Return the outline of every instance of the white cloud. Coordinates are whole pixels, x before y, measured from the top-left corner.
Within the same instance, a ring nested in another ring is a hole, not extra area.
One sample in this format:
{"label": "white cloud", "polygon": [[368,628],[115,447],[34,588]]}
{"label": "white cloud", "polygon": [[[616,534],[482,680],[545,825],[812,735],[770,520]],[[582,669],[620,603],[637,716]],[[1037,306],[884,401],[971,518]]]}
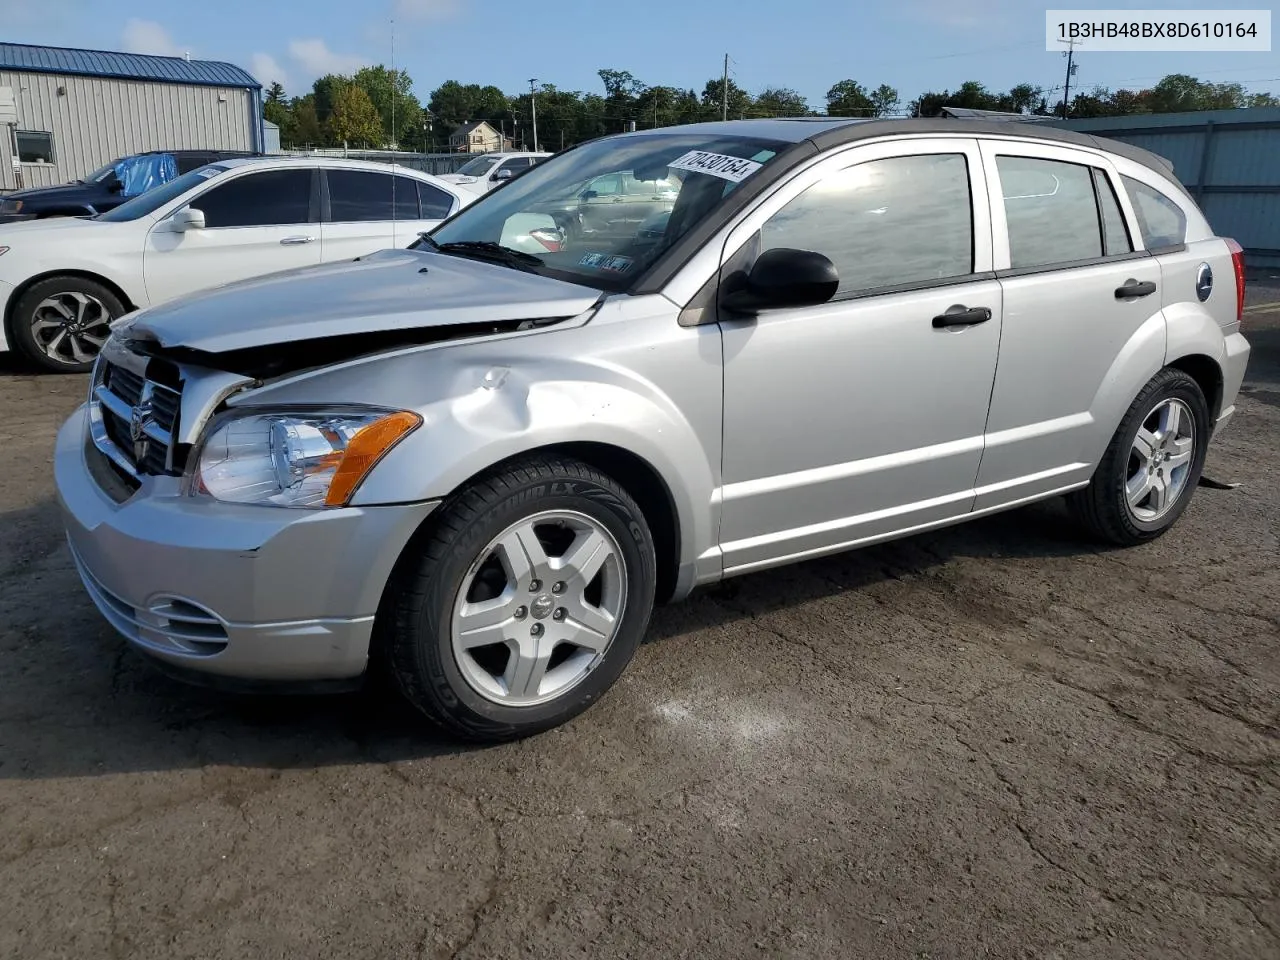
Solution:
{"label": "white cloud", "polygon": [[261,52],[255,52],[250,58],[250,73],[265,87],[277,81],[287,88],[289,84],[289,78],[288,71],[284,69],[274,57],[269,54]]}
{"label": "white cloud", "polygon": [[396,0],[393,9],[396,21],[421,21],[446,18],[455,14],[457,10],[457,0]]}
{"label": "white cloud", "polygon": [[126,51],[134,53],[176,57],[183,56],[187,52],[176,43],[166,29],[160,24],[154,21],[132,18],[126,22],[121,35],[122,43]]}
{"label": "white cloud", "polygon": [[338,53],[330,50],[322,39],[311,38],[290,40],[288,47],[289,55],[309,76],[316,77],[332,73],[349,75],[368,63],[365,58],[355,55]]}

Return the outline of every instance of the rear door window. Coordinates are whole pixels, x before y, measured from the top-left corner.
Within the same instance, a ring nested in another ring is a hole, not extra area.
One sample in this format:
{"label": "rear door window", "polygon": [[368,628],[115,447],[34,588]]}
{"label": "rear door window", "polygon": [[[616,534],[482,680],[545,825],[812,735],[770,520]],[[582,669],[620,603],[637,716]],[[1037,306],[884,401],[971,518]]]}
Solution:
{"label": "rear door window", "polygon": [[332,169],[326,171],[330,201],[330,221],[336,223],[379,221],[389,221],[393,220],[394,182],[390,175],[368,171]]}
{"label": "rear door window", "polygon": [[1133,246],[1113,187],[1107,174],[1095,168],[1093,172],[1098,201],[1102,216],[1104,247],[1104,255],[1109,256],[1133,252]]}
{"label": "rear door window", "polygon": [[839,273],[838,299],[882,288],[950,280],[973,272],[973,224],[971,190],[967,161],[963,153],[896,157],[870,161],[839,170],[810,187],[771,217],[761,229],[761,250],[786,247],[819,252],[833,261]]}
{"label": "rear door window", "polygon": [[1133,204],[1145,247],[1149,250],[1178,246],[1186,241],[1186,216],[1175,202],[1156,189],[1129,177],[1121,177]]}
{"label": "rear door window", "polygon": [[997,167],[1001,183],[1012,267],[1018,269],[1098,259],[1103,256],[1103,232],[1090,167],[1061,161],[1012,156],[997,156]]}

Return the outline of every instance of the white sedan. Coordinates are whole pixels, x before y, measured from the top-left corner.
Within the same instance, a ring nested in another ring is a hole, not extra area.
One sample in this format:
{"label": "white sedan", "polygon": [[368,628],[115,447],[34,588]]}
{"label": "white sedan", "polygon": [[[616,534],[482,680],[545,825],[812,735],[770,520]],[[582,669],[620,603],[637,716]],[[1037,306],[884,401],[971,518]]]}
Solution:
{"label": "white sedan", "polygon": [[401,167],[343,159],[278,157],[227,160],[199,168],[97,217],[48,219],[0,226],[0,351],[15,349],[42,369],[72,373],[89,369],[107,336],[110,323],[121,315],[199,290],[269,273],[357,257],[387,247],[405,247],[479,195],[429,175]]}

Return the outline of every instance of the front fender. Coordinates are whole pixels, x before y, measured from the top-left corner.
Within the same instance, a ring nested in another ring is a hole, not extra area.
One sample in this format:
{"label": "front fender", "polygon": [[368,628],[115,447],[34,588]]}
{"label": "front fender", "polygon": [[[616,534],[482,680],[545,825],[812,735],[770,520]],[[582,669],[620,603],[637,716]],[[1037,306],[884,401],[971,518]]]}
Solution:
{"label": "front fender", "polygon": [[719,502],[722,378],[719,330],[715,327],[681,328],[672,309],[660,315],[628,319],[626,323],[589,322],[482,341],[436,344],[305,375],[235,397],[233,406],[283,405],[299,403],[371,403],[419,412],[424,425],[395,447],[375,468],[352,500],[358,506],[443,499],[494,464],[536,450],[567,443],[598,443],[620,448],[647,462],[669,490],[680,530],[682,567],[714,548]]}

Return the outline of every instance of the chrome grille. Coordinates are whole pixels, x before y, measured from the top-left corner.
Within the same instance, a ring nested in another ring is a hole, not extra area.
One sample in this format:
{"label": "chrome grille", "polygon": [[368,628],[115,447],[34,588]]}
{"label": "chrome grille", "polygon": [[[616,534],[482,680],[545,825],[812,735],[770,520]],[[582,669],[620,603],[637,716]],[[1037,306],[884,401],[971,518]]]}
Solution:
{"label": "chrome grille", "polygon": [[95,445],[116,467],[133,477],[144,474],[159,475],[170,473],[173,468],[171,453],[179,413],[180,397],[178,391],[149,379],[128,368],[105,360],[90,401],[90,418],[92,438]]}

